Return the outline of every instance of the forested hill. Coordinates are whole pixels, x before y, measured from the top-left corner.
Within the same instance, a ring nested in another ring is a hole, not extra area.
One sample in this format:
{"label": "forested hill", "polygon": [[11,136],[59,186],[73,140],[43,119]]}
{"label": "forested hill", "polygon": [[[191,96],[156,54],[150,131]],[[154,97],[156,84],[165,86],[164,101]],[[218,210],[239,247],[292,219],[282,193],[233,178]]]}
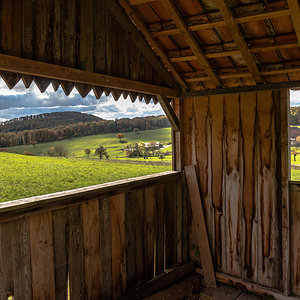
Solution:
{"label": "forested hill", "polygon": [[53,128],[60,126],[66,126],[79,123],[94,122],[98,122],[104,120],[100,118],[93,115],[77,112],[54,112],[52,113],[46,113],[37,115],[33,115],[17,118],[4,122],[0,122],[0,132],[16,132],[20,131],[36,129]]}
{"label": "forested hill", "polygon": [[300,123],[300,106],[296,107],[290,107],[290,124],[293,125],[299,125]]}
{"label": "forested hill", "polygon": [[0,147],[7,147],[21,145],[49,142],[77,137],[84,136],[108,133],[112,133],[129,132],[133,131],[138,133],[139,130],[147,130],[170,127],[170,124],[168,120],[165,116],[150,116],[148,117],[139,117],[131,119],[126,118],[113,120],[106,120],[100,119],[100,121],[84,122],[81,121],[75,124],[60,125],[50,128],[43,128],[37,129],[35,128],[27,130],[16,130],[9,132],[0,132]]}

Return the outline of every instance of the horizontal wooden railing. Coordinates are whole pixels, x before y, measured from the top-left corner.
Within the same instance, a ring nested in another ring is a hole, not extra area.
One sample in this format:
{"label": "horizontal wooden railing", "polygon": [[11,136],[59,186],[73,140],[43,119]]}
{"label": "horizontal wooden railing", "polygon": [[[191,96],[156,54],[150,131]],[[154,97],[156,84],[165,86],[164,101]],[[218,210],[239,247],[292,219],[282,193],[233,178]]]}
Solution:
{"label": "horizontal wooden railing", "polygon": [[119,299],[129,290],[138,286],[157,275],[173,264],[186,261],[187,251],[183,245],[184,235],[186,238],[187,207],[182,192],[181,172],[166,172],[152,175],[47,195],[18,200],[0,204],[0,299],[6,299],[11,294],[17,299],[66,299],[69,293],[70,299],[98,299],[102,298]]}

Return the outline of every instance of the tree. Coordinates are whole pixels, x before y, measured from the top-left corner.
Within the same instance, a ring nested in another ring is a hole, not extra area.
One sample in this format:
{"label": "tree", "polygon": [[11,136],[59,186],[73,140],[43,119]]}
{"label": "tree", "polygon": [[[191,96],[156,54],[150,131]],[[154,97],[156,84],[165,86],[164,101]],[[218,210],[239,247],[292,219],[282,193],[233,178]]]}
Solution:
{"label": "tree", "polygon": [[120,143],[123,137],[124,139],[124,134],[120,133],[116,135],[116,138],[120,139],[119,140]]}
{"label": "tree", "polygon": [[133,130],[133,132],[136,132],[134,133],[139,134],[138,130],[139,132],[139,128],[135,127]]}
{"label": "tree", "polygon": [[47,149],[46,154],[47,156],[54,157],[65,157],[67,154],[67,150],[65,149],[61,146],[54,146],[56,147],[51,147]]}
{"label": "tree", "polygon": [[101,145],[97,148],[96,147],[95,154],[96,155],[98,155],[101,160],[104,156],[108,159],[109,157],[109,155],[108,155],[105,147]]}
{"label": "tree", "polygon": [[87,147],[84,151],[84,152],[86,156],[87,154],[88,158],[91,153],[91,150],[88,148]]}
{"label": "tree", "polygon": [[33,142],[31,143],[34,148],[38,143],[38,142],[34,140],[35,141],[31,141]]}

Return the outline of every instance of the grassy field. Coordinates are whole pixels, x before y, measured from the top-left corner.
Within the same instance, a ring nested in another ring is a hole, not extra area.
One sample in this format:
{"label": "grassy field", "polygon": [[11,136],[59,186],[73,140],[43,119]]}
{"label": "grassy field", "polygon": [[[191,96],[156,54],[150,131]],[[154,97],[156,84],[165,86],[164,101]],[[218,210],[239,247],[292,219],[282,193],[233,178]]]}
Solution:
{"label": "grassy field", "polygon": [[[21,154],[25,151],[31,152],[37,155],[43,155],[49,147],[57,145],[61,146],[68,150],[67,157],[84,157],[84,149],[89,148],[91,149],[93,154],[95,149],[101,145],[106,147],[110,158],[124,159],[123,150],[127,143],[136,143],[141,141],[145,142],[158,141],[162,143],[166,146],[171,140],[171,128],[161,128],[161,129],[142,131],[137,132],[139,133],[129,132],[124,132],[124,138],[121,144],[117,138],[115,133],[88,136],[84,137],[73,138],[65,140],[47,143],[37,144],[34,148],[32,145],[9,147],[7,152]],[[172,147],[170,146],[162,151],[171,151]],[[165,160],[171,160],[171,156],[165,158]],[[151,158],[151,160],[158,160],[158,158]]]}
{"label": "grassy field", "polygon": [[0,153],[0,202],[56,192],[118,180],[171,170],[171,165],[159,166],[155,165],[135,164],[133,168],[131,163],[115,163],[93,159],[89,160],[85,159],[57,158],[30,156],[6,153]]}

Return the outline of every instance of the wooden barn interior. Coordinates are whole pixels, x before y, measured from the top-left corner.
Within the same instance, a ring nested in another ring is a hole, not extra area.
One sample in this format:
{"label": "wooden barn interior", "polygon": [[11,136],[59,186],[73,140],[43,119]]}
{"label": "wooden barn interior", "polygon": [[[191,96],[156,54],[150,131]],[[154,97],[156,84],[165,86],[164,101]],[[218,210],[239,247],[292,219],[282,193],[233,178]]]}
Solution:
{"label": "wooden barn interior", "polygon": [[277,299],[297,299],[300,295],[300,183],[289,181],[289,88],[300,88],[300,4],[298,0],[0,0],[0,75],[11,90],[21,79],[27,88],[34,81],[42,93],[51,85],[56,90],[61,86],[67,96],[75,87],[83,98],[92,90],[98,99],[103,94],[112,94],[116,101],[122,95],[133,100],[160,103],[173,126],[173,171],[47,195],[13,201],[0,204],[0,299],[31,299],[142,299],[193,272],[202,273],[207,286],[224,283]]}

